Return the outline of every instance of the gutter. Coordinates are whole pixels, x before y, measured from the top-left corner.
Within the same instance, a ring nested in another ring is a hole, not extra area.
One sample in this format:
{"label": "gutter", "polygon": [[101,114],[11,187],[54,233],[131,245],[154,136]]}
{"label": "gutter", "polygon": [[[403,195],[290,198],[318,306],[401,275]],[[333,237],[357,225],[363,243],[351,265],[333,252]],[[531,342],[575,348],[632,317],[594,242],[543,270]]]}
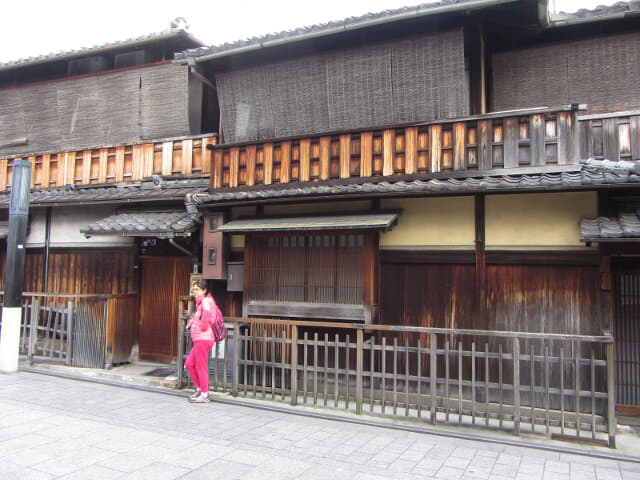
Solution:
{"label": "gutter", "polygon": [[409,11],[355,23],[338,26],[294,36],[261,41],[253,44],[241,46],[227,50],[196,56],[185,55],[185,57],[173,61],[181,64],[188,63],[189,59],[196,62],[204,62],[210,60],[278,46],[346,32],[399,21],[409,19],[464,10],[473,10],[510,3],[515,3],[521,0],[478,0],[478,1],[450,4],[427,8],[420,6],[415,7]]}

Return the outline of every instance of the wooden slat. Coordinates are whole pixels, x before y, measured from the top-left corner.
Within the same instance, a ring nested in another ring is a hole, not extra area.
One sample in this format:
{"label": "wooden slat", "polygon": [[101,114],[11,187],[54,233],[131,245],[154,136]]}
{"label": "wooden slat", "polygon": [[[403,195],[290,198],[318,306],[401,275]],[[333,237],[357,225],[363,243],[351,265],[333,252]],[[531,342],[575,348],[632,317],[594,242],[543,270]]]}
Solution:
{"label": "wooden slat", "polygon": [[103,148],[99,150],[98,180],[98,183],[104,183],[107,181],[108,163],[108,149]]}
{"label": "wooden slat", "polygon": [[340,178],[349,178],[350,176],[351,145],[351,134],[340,135]]}
{"label": "wooden slat", "polygon": [[213,189],[217,189],[222,187],[222,168],[223,150],[215,150],[213,153],[213,173],[211,177],[211,184]]}
{"label": "wooden slat", "polygon": [[35,162],[36,158],[35,156],[31,156],[27,158],[27,161],[32,164],[31,165],[30,186],[32,190],[35,186],[36,175],[35,174]]}
{"label": "wooden slat", "polygon": [[465,156],[466,144],[466,124],[462,122],[458,122],[454,124],[453,133],[454,131],[454,149],[453,170],[462,170],[466,169],[466,160]]}
{"label": "wooden slat", "polygon": [[212,151],[207,147],[210,145],[217,145],[216,137],[208,137],[203,139],[202,144],[202,173],[210,173],[212,166]]}
{"label": "wooden slat", "polygon": [[91,166],[92,160],[92,150],[86,150],[83,152],[82,169],[82,183],[86,185],[90,183]]}
{"label": "wooden slat", "polygon": [[372,176],[373,168],[373,136],[372,132],[363,132],[360,137],[360,146],[361,150],[360,155],[360,173],[361,177],[368,177]]}
{"label": "wooden slat", "polygon": [[[560,112],[558,115],[557,133],[558,137],[558,165],[574,164],[578,162],[578,151],[579,145],[577,141],[576,134],[577,127],[574,123],[576,117],[570,112]],[[619,152],[617,152],[618,158],[619,160]],[[617,142],[617,135],[616,137],[616,144]]]}
{"label": "wooden slat", "polygon": [[4,191],[8,190],[8,183],[7,185],[8,179],[7,171],[8,167],[8,160],[6,159],[0,159],[0,188]]}
{"label": "wooden slat", "polygon": [[76,152],[66,152],[64,158],[65,156],[64,180],[61,185],[74,184],[75,182],[75,174]]}
{"label": "wooden slat", "polygon": [[530,160],[532,166],[541,166],[546,164],[545,149],[545,132],[544,117],[541,115],[533,115],[530,122],[531,130],[530,128],[531,136],[530,143],[531,155]]}
{"label": "wooden slat", "polygon": [[280,168],[280,183],[287,183],[290,181],[291,161],[291,141],[286,141],[281,143],[280,148],[281,157]]}
{"label": "wooden slat", "polygon": [[124,181],[124,174],[125,146],[117,146],[115,154],[115,178],[116,182]]}
{"label": "wooden slat", "polygon": [[631,146],[631,150],[632,160],[640,160],[640,116],[631,116],[630,119],[630,126]]}
{"label": "wooden slat", "polygon": [[518,129],[519,127],[517,118],[507,118],[504,122],[504,129],[505,127],[504,138],[503,161],[504,168],[516,168],[518,165],[518,141],[519,133]]}
{"label": "wooden slat", "polygon": [[44,154],[42,157],[42,174],[40,183],[42,188],[48,188],[50,185],[51,163],[51,154]]}
{"label": "wooden slat", "polygon": [[441,171],[441,160],[442,146],[441,141],[442,125],[432,125],[429,127],[430,143],[431,148],[430,151],[430,172],[436,173]]}
{"label": "wooden slat", "polygon": [[418,131],[417,127],[409,127],[405,129],[405,174],[412,174],[416,173],[417,169],[418,138]]}
{"label": "wooden slat", "polygon": [[490,120],[478,121],[479,150],[478,155],[478,167],[481,171],[493,168],[492,160],[493,156],[492,147],[492,121]]}
{"label": "wooden slat", "polygon": [[330,145],[331,141],[330,137],[320,137],[320,180],[325,180],[329,179],[330,173]]}
{"label": "wooden slat", "polygon": [[383,131],[383,176],[388,176],[393,175],[394,171],[393,161],[394,157],[394,149],[395,131],[391,129],[388,129]]}
{"label": "wooden slat", "polygon": [[181,174],[191,174],[193,170],[193,139],[187,139],[182,141],[181,164]]}
{"label": "wooden slat", "polygon": [[229,187],[237,187],[239,183],[239,147],[235,147],[230,149],[230,156],[229,179]]}
{"label": "wooden slat", "polygon": [[246,186],[252,186],[255,184],[256,176],[256,145],[249,145],[246,150],[247,165],[246,168]]}
{"label": "wooden slat", "polygon": [[132,152],[132,180],[136,181],[143,178],[144,160],[144,146],[141,144],[133,145]]}
{"label": "wooden slat", "polygon": [[265,143],[263,148],[264,154],[264,184],[268,185],[272,183],[273,169],[273,143]]}
{"label": "wooden slat", "polygon": [[162,160],[161,175],[165,176],[169,176],[172,174],[173,160],[173,142],[169,141],[167,142],[163,142],[162,147]]}
{"label": "wooden slat", "polygon": [[308,137],[300,141],[300,181],[310,181],[310,163],[311,141]]}

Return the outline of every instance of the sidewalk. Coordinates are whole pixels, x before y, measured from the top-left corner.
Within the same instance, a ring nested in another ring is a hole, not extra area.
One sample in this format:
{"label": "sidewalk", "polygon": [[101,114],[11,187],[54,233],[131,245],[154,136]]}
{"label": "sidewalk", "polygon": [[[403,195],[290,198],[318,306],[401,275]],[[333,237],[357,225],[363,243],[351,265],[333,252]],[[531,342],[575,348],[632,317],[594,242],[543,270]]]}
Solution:
{"label": "sidewalk", "polygon": [[[619,425],[617,436],[617,448],[613,449],[569,441],[551,440],[545,435],[522,434],[518,437],[506,432],[482,428],[440,424],[436,426],[421,422],[369,415],[357,416],[340,410],[316,408],[300,405],[294,408],[285,403],[240,396],[232,397],[227,394],[215,394],[218,401],[238,405],[303,415],[308,415],[344,421],[385,426],[392,428],[405,428],[409,430],[456,437],[460,436],[480,440],[530,446],[545,449],[554,449],[568,453],[578,452],[594,455],[633,457],[640,458],[640,439],[637,428]],[[62,365],[39,363],[29,368],[26,363],[20,366],[23,370],[50,374],[67,378],[83,379],[95,382],[160,392],[176,395],[186,395],[186,393],[175,389],[176,382],[174,366],[160,363],[139,361],[135,363],[122,365],[109,370],[67,367]]]}
{"label": "sidewalk", "polygon": [[21,372],[11,375],[0,375],[0,477],[4,479],[120,479],[263,478],[286,479],[409,479],[420,478],[544,480],[549,478],[640,480],[640,463],[495,442],[467,439],[289,414],[216,401],[202,405],[189,404],[184,396],[61,378],[49,375]]}

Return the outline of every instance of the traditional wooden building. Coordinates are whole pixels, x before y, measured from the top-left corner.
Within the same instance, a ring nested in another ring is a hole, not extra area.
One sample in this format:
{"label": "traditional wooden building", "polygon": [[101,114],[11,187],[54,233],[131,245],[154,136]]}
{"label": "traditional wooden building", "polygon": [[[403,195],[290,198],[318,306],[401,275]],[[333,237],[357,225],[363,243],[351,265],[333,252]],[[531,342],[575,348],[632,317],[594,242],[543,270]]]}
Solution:
{"label": "traditional wooden building", "polygon": [[[633,3],[557,17],[548,13],[545,1],[470,1],[427,4],[177,54],[178,62],[195,66],[216,83],[221,121],[219,143],[212,146],[210,191],[188,196],[204,215],[203,271],[206,278],[227,279],[235,293],[237,316],[367,325],[378,333],[371,345],[379,345],[381,326],[566,334],[617,337],[617,402],[620,411],[637,412],[640,402],[637,302],[637,238],[635,204],[639,158],[637,60],[640,31]],[[531,397],[545,382],[541,368],[546,346],[529,351]],[[573,346],[556,350],[557,362],[570,351],[575,365],[564,374],[572,378],[589,363]],[[410,362],[414,347],[406,347],[406,384],[421,383]],[[233,282],[223,267],[229,253],[244,263],[231,262]],[[578,378],[574,400],[583,397]],[[464,367],[475,376],[475,360]],[[448,353],[438,350],[434,358],[448,358]],[[450,384],[437,381],[438,392]]]}
{"label": "traditional wooden building", "polygon": [[91,48],[0,64],[0,191],[0,213],[6,220],[13,159],[22,158],[32,162],[30,215],[25,271],[25,291],[37,296],[59,301],[54,295],[72,295],[75,301],[97,295],[114,297],[113,314],[97,316],[82,328],[77,322],[75,328],[102,332],[111,339],[93,339],[86,366],[101,366],[128,361],[133,357],[171,362],[175,358],[177,341],[177,297],[189,293],[189,276],[193,271],[193,258],[199,256],[198,216],[185,211],[184,194],[207,190],[208,179],[207,145],[216,141],[217,120],[216,96],[207,82],[187,66],[171,63],[175,52],[203,45],[182,29],[169,31]]}

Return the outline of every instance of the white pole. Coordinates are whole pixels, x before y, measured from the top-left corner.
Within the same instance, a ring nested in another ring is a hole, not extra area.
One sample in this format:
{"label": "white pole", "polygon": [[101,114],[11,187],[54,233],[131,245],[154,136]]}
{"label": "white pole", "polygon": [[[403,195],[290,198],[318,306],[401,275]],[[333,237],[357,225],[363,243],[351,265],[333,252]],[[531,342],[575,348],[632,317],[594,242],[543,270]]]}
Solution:
{"label": "white pole", "polygon": [[18,366],[20,333],[22,307],[2,307],[2,325],[0,333],[0,372],[5,373],[13,373],[17,372]]}

